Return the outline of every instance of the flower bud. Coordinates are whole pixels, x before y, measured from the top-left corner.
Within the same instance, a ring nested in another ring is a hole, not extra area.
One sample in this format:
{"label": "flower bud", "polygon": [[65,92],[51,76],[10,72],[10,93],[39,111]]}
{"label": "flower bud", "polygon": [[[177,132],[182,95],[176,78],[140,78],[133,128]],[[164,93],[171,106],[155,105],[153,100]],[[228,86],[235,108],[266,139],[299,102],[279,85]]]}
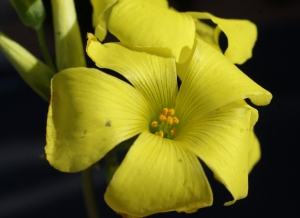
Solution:
{"label": "flower bud", "polygon": [[34,56],[28,51],[20,45],[6,36],[0,32],[0,49],[9,61],[14,67],[29,86],[36,92],[45,99],[48,100],[50,99],[50,82],[52,77],[54,76],[55,72],[51,70],[48,66]]}
{"label": "flower bud", "polygon": [[41,25],[45,18],[45,12],[43,4],[41,0],[10,0],[10,2],[17,12],[20,18],[25,25],[36,29]]}
{"label": "flower bud", "polygon": [[53,19],[54,28],[55,34],[55,39],[56,61],[58,71],[68,68],[75,67],[82,67],[86,66],[84,53],[79,26],[77,21],[77,17],[74,2],[74,0],[51,0],[52,5]]}

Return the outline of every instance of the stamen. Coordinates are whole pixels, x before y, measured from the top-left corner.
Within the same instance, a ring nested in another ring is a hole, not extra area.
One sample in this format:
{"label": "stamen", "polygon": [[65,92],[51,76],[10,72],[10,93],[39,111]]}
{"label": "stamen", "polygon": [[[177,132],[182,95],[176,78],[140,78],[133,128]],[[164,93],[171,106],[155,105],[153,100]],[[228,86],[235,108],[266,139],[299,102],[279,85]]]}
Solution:
{"label": "stamen", "polygon": [[173,118],[170,116],[168,116],[167,121],[168,124],[171,125],[173,124]]}
{"label": "stamen", "polygon": [[176,125],[177,124],[179,123],[179,119],[177,117],[173,117],[173,121]]}
{"label": "stamen", "polygon": [[157,121],[153,121],[151,124],[152,127],[157,127],[158,123]]}
{"label": "stamen", "polygon": [[165,136],[163,135],[165,134],[161,131],[157,132],[156,131],[156,135],[157,135],[161,137]]}
{"label": "stamen", "polygon": [[175,112],[175,110],[173,109],[169,109],[168,111],[168,115],[173,116]]}
{"label": "stamen", "polygon": [[159,116],[159,120],[162,121],[166,121],[167,119],[165,115],[161,114]]}
{"label": "stamen", "polygon": [[163,107],[161,115],[160,113],[158,117],[159,120],[155,120],[150,123],[150,131],[154,134],[159,136],[160,137],[164,138],[173,139],[177,133],[176,128],[175,130],[175,125],[179,123],[179,119],[177,117],[173,116],[175,114],[175,110],[173,109],[164,108]]}
{"label": "stamen", "polygon": [[169,110],[168,108],[163,108],[163,115],[167,115]]}

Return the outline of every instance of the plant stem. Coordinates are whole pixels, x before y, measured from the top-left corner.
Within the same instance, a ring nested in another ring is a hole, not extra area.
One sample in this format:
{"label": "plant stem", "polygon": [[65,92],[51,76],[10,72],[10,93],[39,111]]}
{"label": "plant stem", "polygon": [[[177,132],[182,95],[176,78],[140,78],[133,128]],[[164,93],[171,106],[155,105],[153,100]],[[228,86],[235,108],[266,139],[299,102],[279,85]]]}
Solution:
{"label": "plant stem", "polygon": [[111,150],[110,153],[109,151],[105,157],[105,171],[108,184],[111,180],[113,176],[119,165],[117,159],[116,155],[115,150]]}
{"label": "plant stem", "polygon": [[92,172],[92,167],[89,167],[89,168],[83,171],[82,170],[83,189],[84,196],[89,218],[100,218],[100,215],[98,211],[96,200],[94,193],[93,181]]}
{"label": "plant stem", "polygon": [[46,63],[50,68],[56,72],[56,70],[55,65],[54,65],[48,50],[46,46],[45,37],[44,38],[44,33],[42,25],[40,25],[40,26],[36,28],[36,30],[38,37],[39,44],[43,55]]}

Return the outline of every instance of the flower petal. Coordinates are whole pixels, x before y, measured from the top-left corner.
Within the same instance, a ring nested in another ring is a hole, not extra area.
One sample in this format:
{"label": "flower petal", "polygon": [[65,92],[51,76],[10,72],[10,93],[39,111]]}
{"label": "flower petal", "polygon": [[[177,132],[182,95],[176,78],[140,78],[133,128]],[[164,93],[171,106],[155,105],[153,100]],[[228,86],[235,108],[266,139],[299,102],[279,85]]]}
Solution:
{"label": "flower petal", "polygon": [[52,94],[47,121],[47,144],[45,148],[47,159],[54,167],[62,171],[69,172],[75,172],[83,170],[93,164],[100,159],[110,150],[119,143],[143,131],[146,131],[150,122],[148,109],[149,107],[142,96],[132,87],[126,83],[95,69],[81,68],[69,68],[57,74],[52,81]]}
{"label": "flower petal", "polygon": [[113,7],[108,25],[109,30],[113,34],[123,43],[130,46],[141,48],[146,51],[168,57],[175,57],[177,62],[184,62],[190,52],[194,42],[195,32],[195,25],[192,17],[184,13],[179,13],[166,7],[167,6],[166,1],[158,1],[124,0],[126,1],[119,0],[119,2]]}
{"label": "flower petal", "polygon": [[226,186],[235,200],[228,202],[224,205],[229,205],[233,203],[237,200],[246,197],[248,190],[248,164],[249,142],[249,135],[252,130],[251,121],[251,109],[236,103],[232,103],[201,117],[200,117],[182,128],[175,140],[183,143],[185,147],[195,154],[206,163],[208,167],[212,170],[216,179]]}
{"label": "flower petal", "polygon": [[117,3],[119,1],[117,0],[100,0],[102,1],[96,0],[91,0],[91,3],[93,7],[93,25],[95,28],[95,34],[100,41],[102,41],[105,39],[107,32],[107,25],[113,5]]}
{"label": "flower petal", "polygon": [[113,43],[109,43],[102,45],[93,35],[89,33],[88,36],[87,52],[91,59],[95,62],[98,67],[111,69],[121,74],[132,83],[135,88],[144,95],[146,99],[150,102],[150,105],[153,109],[155,114],[160,113],[163,107],[174,108],[175,101],[177,94],[177,78],[175,64],[175,60],[172,58],[165,58],[141,52],[133,51],[119,44]]}
{"label": "flower petal", "polygon": [[183,211],[188,212],[195,211],[199,208],[212,205],[212,193],[209,184],[202,168],[196,156],[191,154],[180,142],[176,142],[168,139],[161,138],[157,136],[146,132],[141,134],[137,140],[130,149],[122,163],[116,172],[109,185],[105,194],[105,199],[108,205],[115,211],[138,217],[150,215],[155,213],[172,211],[177,210],[179,213]]}
{"label": "flower petal", "polygon": [[235,103],[237,103],[246,107],[250,109],[251,111],[251,122],[250,124],[253,128],[254,126],[258,120],[258,113],[257,109],[254,108],[247,104],[245,100],[240,100]]}
{"label": "flower petal", "polygon": [[251,22],[247,20],[229,19],[223,19],[215,16],[209,13],[203,12],[188,12],[186,13],[197,19],[211,19],[214,23],[218,25],[216,31],[219,29],[223,31],[227,37],[228,41],[228,47],[225,52],[225,56],[230,59],[234,63],[239,64],[243,64],[246,60],[252,57],[252,50],[256,41],[257,37],[257,30],[256,25]]}
{"label": "flower petal", "polygon": [[257,105],[265,105],[269,103],[272,97],[270,93],[261,87],[240,71],[236,66],[220,53],[204,42],[198,39],[197,40],[197,46],[195,52],[185,75],[180,75],[183,80],[178,94],[176,110],[181,114],[179,119],[183,120],[185,122],[189,122],[189,120],[194,120],[193,115],[203,116],[207,113],[217,109],[232,102],[245,99],[250,98],[253,103]]}
{"label": "flower petal", "polygon": [[221,52],[222,52],[221,48],[219,46],[219,42],[218,44],[220,31],[216,31],[217,29],[210,26],[204,23],[199,20],[195,20],[196,34],[196,36],[207,43],[213,47],[217,50]]}
{"label": "flower petal", "polygon": [[260,144],[258,139],[253,131],[250,132],[249,147],[248,168],[248,172],[252,172],[251,171],[256,163],[258,162],[261,156]]}
{"label": "flower petal", "polygon": [[[98,25],[98,18],[100,14],[104,11],[106,5],[106,1],[104,0],[100,1],[98,0],[90,0],[91,4],[93,8],[92,18],[92,22],[94,27]],[[118,0],[114,0],[116,1]]]}
{"label": "flower petal", "polygon": [[235,102],[246,107],[250,109],[251,111],[251,120],[250,125],[252,128],[251,132],[250,130],[249,142],[249,146],[248,163],[248,172],[250,173],[255,164],[259,161],[261,155],[260,146],[259,140],[257,138],[253,130],[255,128],[253,128],[256,123],[258,119],[258,111],[254,108],[249,105],[248,105],[244,100]]}

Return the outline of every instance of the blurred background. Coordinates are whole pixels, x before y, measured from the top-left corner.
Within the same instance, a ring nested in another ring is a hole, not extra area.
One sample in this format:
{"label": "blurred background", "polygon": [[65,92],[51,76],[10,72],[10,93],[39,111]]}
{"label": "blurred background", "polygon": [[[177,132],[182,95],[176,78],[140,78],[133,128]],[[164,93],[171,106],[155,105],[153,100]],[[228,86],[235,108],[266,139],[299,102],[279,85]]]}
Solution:
{"label": "blurred background", "polygon": [[[299,210],[300,183],[299,176],[300,142],[299,138],[300,134],[300,108],[299,104],[300,96],[300,31],[300,0],[226,0],[192,0],[188,1],[172,0],[169,4],[180,11],[205,11],[224,18],[250,19],[258,26],[258,40],[253,51],[253,57],[239,68],[255,81],[273,94],[273,99],[270,105],[265,107],[258,107],[260,117],[256,127],[256,133],[261,142],[262,158],[252,171],[249,177],[249,194],[245,199],[237,201],[234,205],[227,207],[223,206],[229,195],[225,189],[211,178],[212,186],[214,193],[214,206],[207,208],[201,209],[196,213],[190,215],[175,212],[150,216],[154,217],[256,217],[295,217]],[[0,188],[0,217],[87,217],[81,187],[81,174],[68,174],[57,171],[50,166],[47,161],[41,158],[45,143],[45,129],[48,104],[28,87],[0,51]],[[0,0],[0,31],[19,43],[43,61],[35,31],[23,25],[8,0]],[[93,32],[91,21],[92,8],[89,1],[75,0],[84,46],[86,32]],[[107,185],[102,171],[95,171],[94,176],[97,196],[102,217],[119,217],[104,203],[103,194]],[[44,0],[47,16],[44,27],[48,45],[54,61],[54,47],[51,8],[50,1]],[[93,63],[87,58],[90,67],[94,67]]]}

